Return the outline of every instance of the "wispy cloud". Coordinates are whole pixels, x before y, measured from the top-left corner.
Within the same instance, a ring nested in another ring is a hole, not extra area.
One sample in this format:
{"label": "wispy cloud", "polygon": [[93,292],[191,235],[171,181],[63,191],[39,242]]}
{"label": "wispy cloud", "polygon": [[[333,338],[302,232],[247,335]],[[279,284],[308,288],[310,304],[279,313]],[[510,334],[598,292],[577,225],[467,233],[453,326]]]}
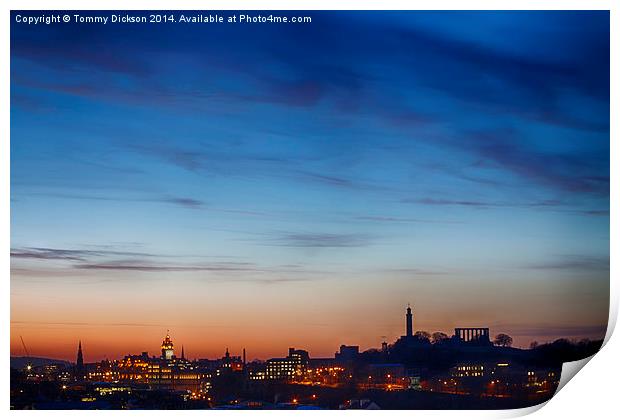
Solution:
{"label": "wispy cloud", "polygon": [[305,278],[297,277],[277,277],[273,278],[267,278],[255,280],[257,282],[259,282],[265,284],[275,284],[273,285],[288,283],[292,283],[305,282],[313,280],[316,281],[316,279]]}
{"label": "wispy cloud", "polygon": [[168,198],[164,198],[160,200],[163,202],[169,203],[188,208],[197,209],[202,208],[205,204],[203,201],[191,198],[181,197],[172,197]]}
{"label": "wispy cloud", "polygon": [[373,241],[374,237],[366,234],[347,234],[325,233],[299,233],[289,232],[287,233],[279,233],[274,235],[268,243],[279,246],[307,248],[334,248],[357,247],[369,246]]}
{"label": "wispy cloud", "polygon": [[333,176],[325,174],[314,173],[305,171],[303,171],[298,173],[308,180],[314,181],[320,183],[326,184],[331,186],[351,188],[355,187],[356,185],[352,180],[341,177]]}
{"label": "wispy cloud", "polygon": [[246,265],[237,263],[237,264],[230,263],[226,264],[198,265],[168,265],[153,263],[137,260],[139,261],[128,261],[110,262],[86,264],[77,264],[73,265],[74,268],[84,270],[102,270],[125,271],[165,272],[194,271],[215,271],[219,272],[240,271],[257,271],[257,267],[249,267]]}
{"label": "wispy cloud", "polygon": [[[608,40],[600,17],[589,16],[588,23],[600,22],[577,33],[569,32],[564,35],[575,40],[571,57],[554,58],[554,40],[530,45],[530,49],[545,48],[548,53],[516,54],[505,48],[491,48],[482,41],[465,40],[449,31],[442,33],[417,25],[396,26],[382,19],[374,21],[376,31],[362,31],[357,20],[321,16],[321,27],[313,26],[312,31],[336,31],[342,35],[340,43],[323,43],[308,34],[281,32],[276,43],[266,34],[231,33],[227,40],[230,52],[239,49],[244,57],[250,55],[254,64],[241,66],[238,55],[228,53],[211,44],[200,41],[205,33],[194,33],[180,45],[160,42],[154,55],[134,54],[153,46],[140,37],[94,31],[86,38],[64,46],[68,39],[62,31],[49,34],[59,39],[54,54],[44,52],[37,36],[15,35],[12,55],[26,61],[34,61],[61,73],[66,71],[72,76],[45,82],[26,74],[12,74],[12,83],[30,90],[42,90],[122,104],[163,105],[172,109],[205,108],[235,109],[261,102],[287,106],[312,107],[325,104],[328,112],[349,117],[360,107],[380,120],[407,129],[443,120],[446,109],[429,103],[423,110],[413,110],[410,101],[391,92],[404,90],[396,82],[416,83],[416,88],[429,89],[453,103],[473,105],[485,115],[507,117],[605,134],[609,131],[602,111],[579,116],[564,103],[563,92],[574,91],[603,105],[608,101]],[[444,138],[438,141],[443,146],[463,150],[527,180],[564,191],[605,193],[609,187],[609,178],[599,169],[601,156],[587,156],[580,153],[547,153],[539,144],[526,148],[517,130],[492,128],[469,132],[456,120],[454,139]],[[299,163],[279,156],[242,156],[215,150],[202,150],[185,147],[170,148],[149,144],[135,148],[190,171],[226,172],[218,163],[225,161],[239,164],[253,162],[250,174],[289,177]],[[192,56],[195,63],[207,76],[190,88],[181,88],[154,58],[164,59],[187,47],[196,41],[201,54]],[[372,188],[340,174],[308,173],[300,177],[338,188]],[[393,79],[377,73],[375,65],[360,60],[358,56],[380,56],[397,68]],[[75,66],[97,72],[102,78],[75,80]],[[89,52],[93,43],[106,46],[106,56],[115,58],[111,63]],[[318,52],[326,58],[317,62],[297,54],[301,45],[309,56]],[[220,76],[221,80],[236,81],[249,88],[241,95],[233,86],[237,83],[219,83]],[[444,69],[454,69],[464,77],[447,77]],[[492,179],[468,177],[472,182],[493,183]],[[257,163],[266,157],[265,162],[280,162],[275,168]],[[415,58],[402,48],[403,42],[416,52]],[[152,36],[168,39],[167,28]],[[216,65],[206,57],[217,56],[223,59]],[[190,209],[198,206],[177,203]],[[102,89],[100,79],[107,83]]]}
{"label": "wispy cloud", "polygon": [[387,272],[400,274],[411,275],[416,275],[425,276],[432,275],[430,276],[437,275],[446,275],[451,273],[446,271],[432,270],[416,268],[387,268],[389,269],[380,270],[378,271]]}
{"label": "wispy cloud", "polygon": [[[11,275],[32,281],[36,278],[45,279],[49,278],[60,279],[72,278],[71,283],[75,284],[76,277],[82,280],[88,279],[87,283],[92,283],[92,277],[84,278],[85,273],[110,272],[160,273],[173,272],[199,273],[204,272],[224,275],[228,272],[236,276],[219,276],[204,278],[209,281],[237,281],[277,285],[287,283],[321,280],[326,271],[320,271],[298,264],[263,265],[229,256],[165,255],[103,249],[61,249],[28,247],[26,248],[14,248],[11,252],[11,257],[20,260],[35,260],[65,262],[64,265],[48,265],[29,267],[13,263],[11,269]],[[185,263],[188,259],[193,262]]]}
{"label": "wispy cloud", "polygon": [[413,218],[400,217],[388,216],[380,216],[375,215],[371,216],[361,216],[355,217],[356,220],[373,222],[382,223],[419,223],[426,224],[424,223],[435,224],[433,223],[442,224],[458,224],[463,222],[444,220],[423,219]]}
{"label": "wispy cloud", "polygon": [[263,84],[264,90],[260,93],[249,95],[239,95],[238,98],[243,100],[279,104],[290,106],[305,107],[315,106],[326,93],[325,86],[314,80],[303,80],[291,82],[273,79],[271,80],[263,80]]}
{"label": "wispy cloud", "polygon": [[564,205],[563,201],[555,200],[546,200],[526,202],[491,201],[489,200],[460,200],[424,197],[422,198],[407,198],[400,201],[404,203],[412,203],[433,206],[455,206],[481,208],[498,207],[511,207],[534,208],[556,208]]}
{"label": "wispy cloud", "polygon": [[578,255],[562,255],[547,261],[526,265],[525,268],[539,270],[588,270],[586,271],[595,270],[609,271],[610,263],[609,257],[602,257]]}
{"label": "wispy cloud", "polygon": [[11,258],[26,259],[55,260],[84,261],[89,258],[95,257],[116,256],[122,256],[141,257],[154,256],[153,254],[124,251],[116,251],[104,249],[97,250],[89,249],[65,249],[47,248],[30,247],[26,248],[18,248],[12,249],[10,254]]}
{"label": "wispy cloud", "polygon": [[51,250],[31,248],[33,249],[21,249],[11,250],[10,254],[11,258],[24,258],[48,260],[61,260],[80,261],[84,260],[83,256],[85,252],[74,250]]}
{"label": "wispy cloud", "polygon": [[[181,168],[188,171],[204,175],[214,174],[229,177],[259,179],[276,179],[343,189],[366,191],[390,191],[394,188],[373,181],[349,174],[346,170],[341,173],[335,173],[329,170],[307,169],[300,169],[312,161],[319,161],[327,157],[314,157],[311,153],[293,152],[289,150],[286,156],[273,152],[250,152],[235,148],[214,144],[196,144],[191,148],[175,145],[169,141],[164,144],[150,142],[146,143],[133,143],[125,146],[132,150],[142,154],[160,159],[167,163]],[[231,171],[233,165],[235,170]]]}
{"label": "wispy cloud", "polygon": [[93,195],[87,194],[53,193],[29,193],[28,196],[37,196],[48,197],[72,200],[112,201],[125,202],[145,202],[173,204],[178,206],[193,209],[197,209],[204,208],[207,204],[203,201],[195,198],[187,197],[182,197],[166,195],[161,197],[138,197],[116,196]]}
{"label": "wispy cloud", "polygon": [[592,216],[609,216],[610,212],[609,210],[583,210],[585,211],[580,211],[579,213]]}
{"label": "wispy cloud", "polygon": [[601,165],[606,153],[583,154],[553,152],[549,153],[534,150],[525,146],[525,140],[520,138],[521,134],[513,129],[507,129],[491,130],[465,133],[464,138],[455,143],[491,162],[522,177],[562,191],[572,192],[609,194],[609,182],[608,169]]}
{"label": "wispy cloud", "polygon": [[16,267],[12,266],[10,270],[11,276],[12,278],[15,277],[27,278],[31,280],[35,278],[39,278],[44,279],[49,278],[53,278],[60,279],[58,278],[66,279],[70,277],[80,276],[79,272],[69,267],[61,269],[43,268],[30,268]]}
{"label": "wispy cloud", "polygon": [[335,175],[328,173],[322,173],[310,171],[306,171],[292,170],[290,174],[280,174],[286,176],[291,175],[304,182],[309,182],[331,187],[354,190],[384,192],[393,190],[393,188],[391,187],[367,180],[361,179],[358,177]]}

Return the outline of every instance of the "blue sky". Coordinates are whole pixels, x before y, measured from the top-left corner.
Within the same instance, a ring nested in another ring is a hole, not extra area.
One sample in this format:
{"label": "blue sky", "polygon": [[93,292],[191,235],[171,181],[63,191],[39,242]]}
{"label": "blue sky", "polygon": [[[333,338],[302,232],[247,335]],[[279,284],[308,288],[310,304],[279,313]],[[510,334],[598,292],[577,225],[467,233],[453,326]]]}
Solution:
{"label": "blue sky", "polygon": [[[371,347],[383,335],[400,336],[402,309],[409,301],[414,305],[420,329],[449,331],[463,322],[506,330],[522,345],[559,336],[598,336],[607,319],[609,268],[609,16],[607,12],[309,12],[311,25],[26,25],[11,23],[11,146],[12,336],[27,327],[35,335],[50,321],[67,336],[85,333],[72,324],[90,300],[87,324],[109,329],[130,317],[152,326],[154,336],[170,325],[191,338],[190,319],[218,319],[227,311],[252,314],[251,329],[295,320],[305,332],[286,329],[274,341],[284,347],[298,343],[325,353],[345,339]],[[169,304],[181,309],[167,313],[130,309],[135,293],[146,293],[155,307]],[[240,325],[220,320],[221,335],[195,345],[205,351],[237,339],[224,331]],[[111,308],[90,297],[107,296],[119,287],[128,292]],[[359,332],[355,326],[360,307],[370,308],[377,315]],[[68,303],[59,311],[55,298]],[[270,346],[255,344],[266,355]]]}

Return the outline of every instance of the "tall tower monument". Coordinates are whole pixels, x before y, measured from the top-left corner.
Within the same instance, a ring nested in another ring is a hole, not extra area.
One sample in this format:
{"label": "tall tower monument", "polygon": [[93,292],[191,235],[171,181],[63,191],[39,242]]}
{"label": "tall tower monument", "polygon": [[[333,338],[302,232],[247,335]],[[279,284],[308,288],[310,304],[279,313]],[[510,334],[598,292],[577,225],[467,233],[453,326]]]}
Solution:
{"label": "tall tower monument", "polygon": [[412,311],[410,305],[408,305],[406,315],[406,336],[408,337],[412,337],[413,335],[413,316]]}
{"label": "tall tower monument", "polygon": [[161,345],[162,355],[161,357],[164,359],[169,360],[173,359],[174,355],[174,346],[169,335],[168,331]]}

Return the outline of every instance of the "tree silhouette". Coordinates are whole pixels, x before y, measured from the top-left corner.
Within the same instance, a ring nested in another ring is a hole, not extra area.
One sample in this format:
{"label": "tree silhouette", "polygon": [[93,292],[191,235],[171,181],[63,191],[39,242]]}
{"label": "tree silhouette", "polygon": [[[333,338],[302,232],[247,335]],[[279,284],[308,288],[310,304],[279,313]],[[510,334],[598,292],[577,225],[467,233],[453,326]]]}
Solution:
{"label": "tree silhouette", "polygon": [[511,347],[513,340],[509,335],[502,333],[500,333],[495,337],[494,344],[498,346],[507,347]]}
{"label": "tree silhouette", "polygon": [[440,344],[448,340],[449,340],[449,338],[447,334],[442,332],[434,332],[431,337],[431,340],[433,344]]}
{"label": "tree silhouette", "polygon": [[430,342],[431,336],[427,331],[416,331],[414,335],[414,337],[423,342]]}

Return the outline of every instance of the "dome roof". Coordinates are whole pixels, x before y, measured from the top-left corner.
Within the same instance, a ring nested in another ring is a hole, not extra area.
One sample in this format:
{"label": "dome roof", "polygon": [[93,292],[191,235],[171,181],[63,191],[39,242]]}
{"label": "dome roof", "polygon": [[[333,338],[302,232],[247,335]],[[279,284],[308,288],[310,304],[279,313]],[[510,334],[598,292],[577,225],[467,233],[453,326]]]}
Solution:
{"label": "dome roof", "polygon": [[173,347],[173,343],[171,340],[169,333],[167,333],[162,343],[162,349],[172,349]]}

